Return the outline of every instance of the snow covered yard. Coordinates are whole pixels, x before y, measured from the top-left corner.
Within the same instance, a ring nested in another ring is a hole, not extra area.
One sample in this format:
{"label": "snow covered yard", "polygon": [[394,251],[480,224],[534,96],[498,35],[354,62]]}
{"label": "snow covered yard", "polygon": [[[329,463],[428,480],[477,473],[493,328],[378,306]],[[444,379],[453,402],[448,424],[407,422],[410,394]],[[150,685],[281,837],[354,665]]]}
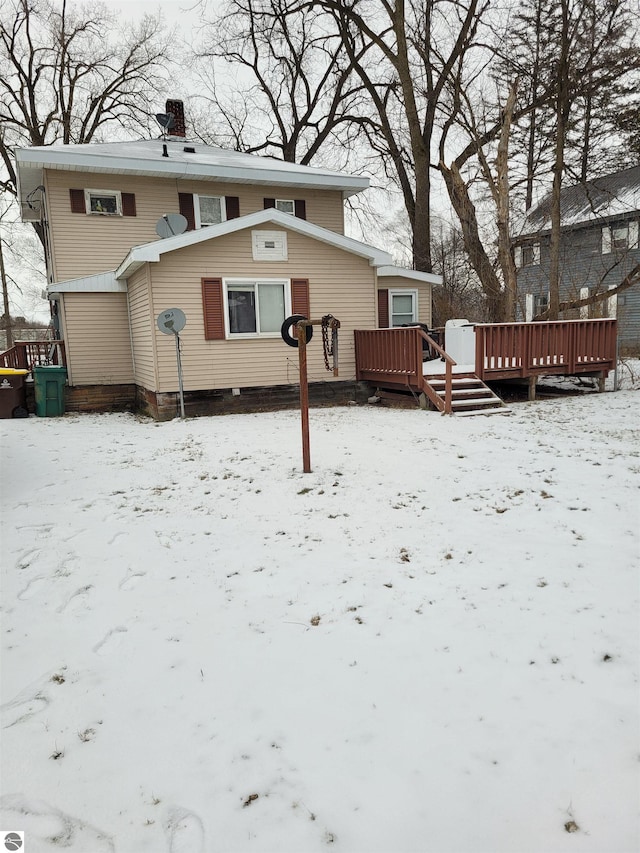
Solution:
{"label": "snow covered yard", "polygon": [[432,412],[339,407],[311,412],[311,475],[301,473],[299,413],[285,412],[156,423],[118,414],[0,422],[3,493],[2,624],[2,803],[0,827],[26,831],[25,853],[63,849],[81,853],[221,853],[225,851],[503,853],[559,851],[613,853],[638,850],[639,759],[638,490],[640,484],[639,395],[637,390],[515,405],[511,417],[449,419]]}

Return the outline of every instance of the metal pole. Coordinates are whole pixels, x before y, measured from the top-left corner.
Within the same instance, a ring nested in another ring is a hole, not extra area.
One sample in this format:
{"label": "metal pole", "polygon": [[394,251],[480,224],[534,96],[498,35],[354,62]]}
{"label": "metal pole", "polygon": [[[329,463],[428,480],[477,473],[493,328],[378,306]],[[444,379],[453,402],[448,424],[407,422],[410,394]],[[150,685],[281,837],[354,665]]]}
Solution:
{"label": "metal pole", "polygon": [[183,382],[180,348],[180,341],[178,332],[174,332],[176,345],[176,351],[179,387],[180,408],[181,414],[181,419],[185,419],[184,401]]}
{"label": "metal pole", "polygon": [[300,401],[302,436],[303,464],[303,473],[311,473],[309,430],[309,411],[307,365],[306,342],[306,328],[305,321],[301,321],[296,324],[296,333],[298,342],[299,360],[300,388]]}

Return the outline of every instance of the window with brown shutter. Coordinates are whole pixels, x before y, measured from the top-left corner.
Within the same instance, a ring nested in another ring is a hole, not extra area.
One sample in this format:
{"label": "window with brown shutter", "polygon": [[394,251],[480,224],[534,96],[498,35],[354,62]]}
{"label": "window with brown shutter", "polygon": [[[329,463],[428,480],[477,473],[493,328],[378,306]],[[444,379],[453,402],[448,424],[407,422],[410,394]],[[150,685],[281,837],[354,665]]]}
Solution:
{"label": "window with brown shutter", "polygon": [[195,217],[193,195],[189,193],[178,193],[179,201],[179,211],[187,220],[187,231],[195,230]]}
{"label": "window with brown shutter", "polygon": [[264,208],[264,209],[275,208],[276,204],[276,202],[275,198],[264,198],[263,202]]}
{"label": "window with brown shutter", "polygon": [[295,210],[295,216],[302,219],[306,220],[306,204],[305,200],[295,200],[294,204]]}
{"label": "window with brown shutter", "polygon": [[378,328],[389,328],[389,294],[388,289],[378,289]]}
{"label": "window with brown shutter", "polygon": [[218,340],[225,339],[224,310],[222,278],[201,278],[205,337],[206,340]]}
{"label": "window with brown shutter", "polygon": [[135,194],[131,193],[127,193],[123,192],[121,195],[122,203],[122,215],[136,217],[136,205]]}
{"label": "window with brown shutter", "polygon": [[309,283],[309,279],[291,279],[292,310],[293,314],[299,314],[309,318],[310,314]]}
{"label": "window with brown shutter", "polygon": [[70,198],[71,212],[76,213],[86,214],[85,197],[84,189],[69,189]]}

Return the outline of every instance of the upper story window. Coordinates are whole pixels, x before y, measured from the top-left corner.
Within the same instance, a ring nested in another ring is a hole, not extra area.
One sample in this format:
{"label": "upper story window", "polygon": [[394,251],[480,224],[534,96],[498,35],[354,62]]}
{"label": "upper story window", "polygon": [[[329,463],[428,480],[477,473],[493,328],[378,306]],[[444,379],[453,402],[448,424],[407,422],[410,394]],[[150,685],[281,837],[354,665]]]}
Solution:
{"label": "upper story window", "polygon": [[540,263],[540,242],[529,242],[514,248],[514,259],[516,268],[539,265]]}
{"label": "upper story window", "polygon": [[91,214],[110,215],[122,215],[122,196],[121,192],[117,191],[97,190],[85,189],[84,193],[85,197],[85,204],[86,212]]}
{"label": "upper story window", "polygon": [[226,220],[226,211],[225,198],[221,196],[212,196],[196,195],[194,198],[194,206],[196,218],[196,227],[198,228],[218,224]]}
{"label": "upper story window", "polygon": [[615,252],[621,252],[638,248],[638,221],[636,220],[602,227],[602,254],[609,254]]}
{"label": "upper story window", "polygon": [[286,199],[275,199],[275,208],[281,212],[290,214],[295,216],[295,204],[294,200]]}
{"label": "upper story window", "polygon": [[70,207],[72,213],[105,216],[116,216],[133,217],[137,216],[135,194],[117,190],[75,189],[69,189]]}
{"label": "upper story window", "polygon": [[417,290],[389,290],[389,308],[390,326],[394,328],[417,322]]}

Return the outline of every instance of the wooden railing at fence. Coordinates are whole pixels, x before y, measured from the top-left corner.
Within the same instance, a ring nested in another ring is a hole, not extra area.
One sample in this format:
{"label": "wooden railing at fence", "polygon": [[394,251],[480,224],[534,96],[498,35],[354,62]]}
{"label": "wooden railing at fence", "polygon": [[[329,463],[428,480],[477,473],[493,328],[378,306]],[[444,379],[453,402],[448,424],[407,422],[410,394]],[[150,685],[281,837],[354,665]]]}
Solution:
{"label": "wooden railing at fence", "polygon": [[34,366],[51,364],[62,366],[66,365],[66,359],[64,341],[60,340],[51,341],[16,341],[12,348],[0,354],[0,367],[18,369],[25,369],[29,370]]}
{"label": "wooden railing at fence", "polygon": [[445,360],[445,388],[444,411],[450,414],[452,399],[452,368],[456,363],[440,346],[433,338],[418,327],[400,327],[400,328],[369,330],[355,330],[354,335],[357,379],[384,387],[405,387],[419,393],[429,393],[423,375],[423,341],[427,344]]}
{"label": "wooden railing at fence", "polygon": [[475,326],[476,359],[475,372],[483,380],[491,380],[532,376],[542,374],[574,374],[614,370],[616,359],[616,319],[603,319],[598,320],[580,320],[525,323],[479,324]]}

